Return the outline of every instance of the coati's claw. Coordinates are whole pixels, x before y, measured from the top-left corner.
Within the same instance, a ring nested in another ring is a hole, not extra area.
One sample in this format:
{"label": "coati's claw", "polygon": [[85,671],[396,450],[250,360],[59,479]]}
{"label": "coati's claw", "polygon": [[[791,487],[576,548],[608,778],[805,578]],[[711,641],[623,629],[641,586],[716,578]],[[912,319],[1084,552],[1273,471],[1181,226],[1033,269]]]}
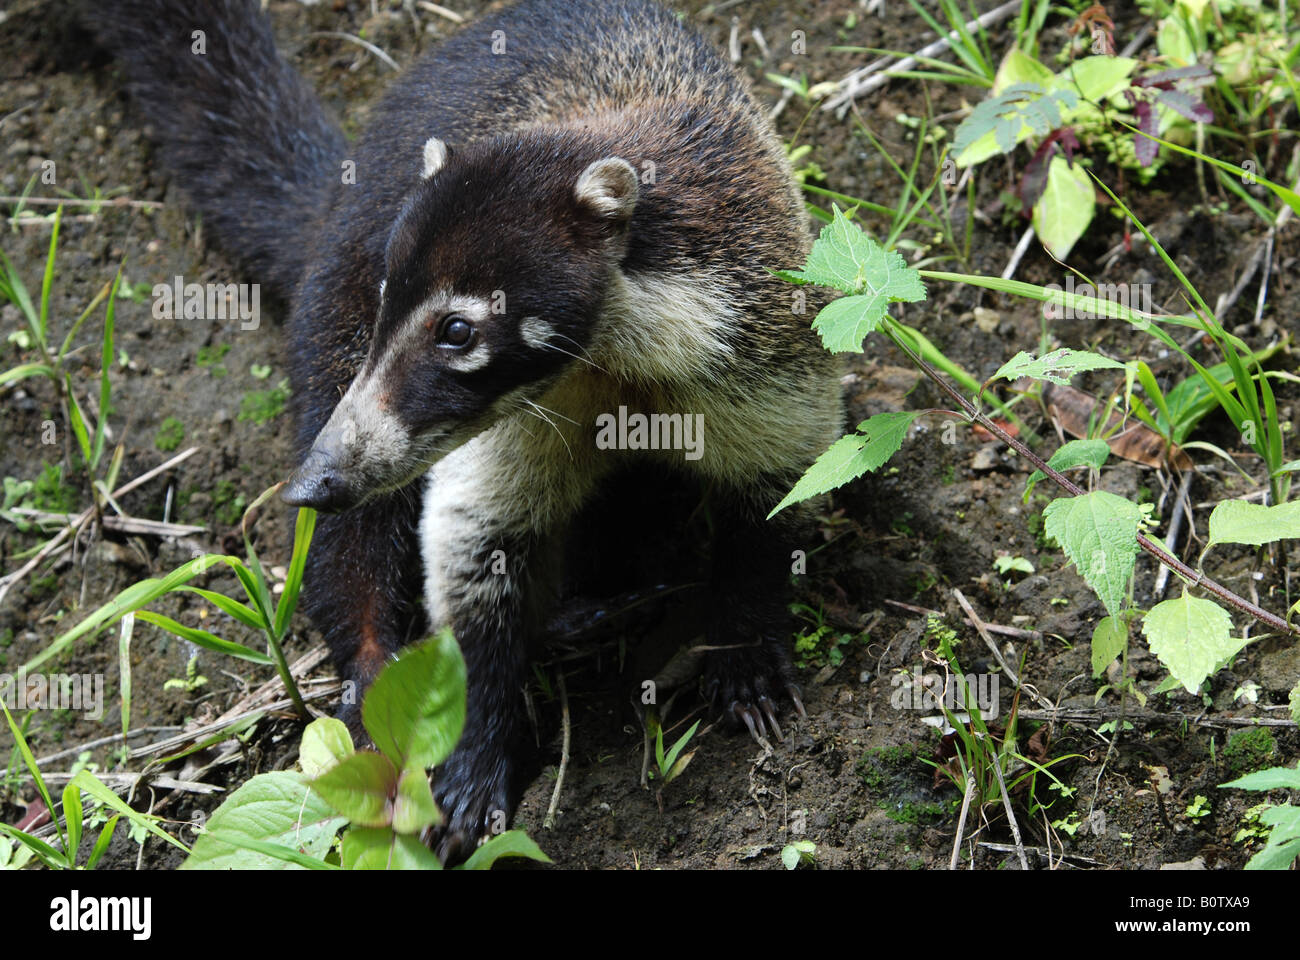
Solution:
{"label": "coati's claw", "polygon": [[793,703],[799,715],[803,720],[807,720],[808,716],[801,698],[801,692],[798,686],[791,684],[787,684],[786,689],[787,694]]}
{"label": "coati's claw", "polygon": [[774,704],[770,697],[762,694],[759,698],[759,704],[777,739],[784,740],[784,736],[776,717],[775,712]]}
{"label": "coati's claw", "polygon": [[743,721],[753,739],[761,745],[765,745],[765,738],[758,730],[763,727],[763,719],[753,708],[738,701],[733,701],[730,707],[730,712],[734,718]]}

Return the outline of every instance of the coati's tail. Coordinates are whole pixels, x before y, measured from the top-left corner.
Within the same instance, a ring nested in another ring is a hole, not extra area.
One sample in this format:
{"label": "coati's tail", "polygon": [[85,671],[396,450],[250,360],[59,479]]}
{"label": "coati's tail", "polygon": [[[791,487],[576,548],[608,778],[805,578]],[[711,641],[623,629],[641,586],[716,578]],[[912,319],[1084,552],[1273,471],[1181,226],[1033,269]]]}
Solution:
{"label": "coati's tail", "polygon": [[270,25],[253,0],[112,0],[88,4],[87,18],[103,45],[113,53],[128,80],[128,87],[160,145],[162,159],[226,251],[244,264],[257,279],[289,295],[300,276],[308,253],[309,225],[323,210],[344,152],[343,138],[303,79],[276,53]]}

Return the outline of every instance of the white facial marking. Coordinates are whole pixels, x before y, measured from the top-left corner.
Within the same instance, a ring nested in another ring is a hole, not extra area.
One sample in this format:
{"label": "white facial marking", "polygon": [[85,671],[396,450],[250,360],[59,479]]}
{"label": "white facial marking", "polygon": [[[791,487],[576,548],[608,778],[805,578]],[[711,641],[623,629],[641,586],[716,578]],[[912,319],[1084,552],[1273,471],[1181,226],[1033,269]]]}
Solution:
{"label": "white facial marking", "polygon": [[521,335],[525,343],[533,349],[540,349],[546,346],[549,341],[555,334],[554,327],[539,317],[531,316],[522,318],[520,326]]}

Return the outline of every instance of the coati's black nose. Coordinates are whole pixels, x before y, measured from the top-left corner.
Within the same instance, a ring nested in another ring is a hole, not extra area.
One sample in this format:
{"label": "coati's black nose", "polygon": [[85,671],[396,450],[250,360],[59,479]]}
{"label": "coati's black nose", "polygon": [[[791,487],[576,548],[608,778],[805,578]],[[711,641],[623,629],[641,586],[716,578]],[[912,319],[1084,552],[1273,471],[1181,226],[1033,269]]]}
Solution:
{"label": "coati's black nose", "polygon": [[282,500],[291,506],[308,507],[327,512],[343,510],[353,503],[347,485],[338,469],[313,453],[295,472],[281,493]]}

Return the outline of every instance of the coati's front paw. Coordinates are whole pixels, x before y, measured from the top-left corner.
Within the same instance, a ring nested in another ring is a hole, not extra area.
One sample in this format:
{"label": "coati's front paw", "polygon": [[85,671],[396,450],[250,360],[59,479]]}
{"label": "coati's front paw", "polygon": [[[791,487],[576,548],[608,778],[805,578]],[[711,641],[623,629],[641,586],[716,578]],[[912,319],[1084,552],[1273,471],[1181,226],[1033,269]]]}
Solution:
{"label": "coati's front paw", "polygon": [[709,651],[704,668],[704,689],[711,702],[720,707],[727,718],[737,725],[743,724],[758,743],[765,746],[768,724],[778,739],[784,739],[776,714],[775,698],[788,697],[801,717],[807,718],[799,689],[793,682],[793,672],[788,654],[778,642],[770,640],[761,643]]}
{"label": "coati's front paw", "polygon": [[454,754],[436,775],[435,797],[444,822],[432,831],[431,845],[446,868],[465,862],[481,842],[508,828],[513,809],[504,762],[493,764],[494,769],[486,771],[481,768],[488,765],[459,760]]}

